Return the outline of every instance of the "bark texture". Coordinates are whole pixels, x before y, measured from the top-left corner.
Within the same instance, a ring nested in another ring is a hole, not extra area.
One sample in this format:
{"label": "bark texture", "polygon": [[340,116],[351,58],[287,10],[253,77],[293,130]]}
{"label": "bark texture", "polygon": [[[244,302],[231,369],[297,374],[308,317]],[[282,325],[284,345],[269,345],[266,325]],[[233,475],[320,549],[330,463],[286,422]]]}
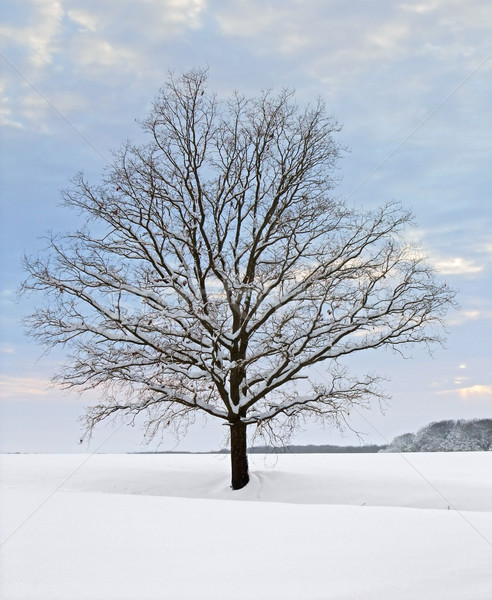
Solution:
{"label": "bark texture", "polygon": [[231,424],[231,469],[232,473],[231,484],[233,490],[238,490],[246,486],[249,481],[247,450],[247,426],[240,421]]}

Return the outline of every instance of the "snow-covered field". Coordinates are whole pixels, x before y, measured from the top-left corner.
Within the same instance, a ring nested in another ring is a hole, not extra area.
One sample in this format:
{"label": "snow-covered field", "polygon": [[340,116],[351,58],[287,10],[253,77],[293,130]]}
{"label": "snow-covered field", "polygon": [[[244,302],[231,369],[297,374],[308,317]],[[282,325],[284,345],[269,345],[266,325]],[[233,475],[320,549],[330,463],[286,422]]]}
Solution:
{"label": "snow-covered field", "polygon": [[440,454],[281,455],[277,458],[251,455],[252,482],[238,493],[229,489],[229,456],[219,455],[2,455],[0,462],[1,489],[0,502],[0,597],[4,600],[268,600],[490,600],[492,596],[492,452]]}

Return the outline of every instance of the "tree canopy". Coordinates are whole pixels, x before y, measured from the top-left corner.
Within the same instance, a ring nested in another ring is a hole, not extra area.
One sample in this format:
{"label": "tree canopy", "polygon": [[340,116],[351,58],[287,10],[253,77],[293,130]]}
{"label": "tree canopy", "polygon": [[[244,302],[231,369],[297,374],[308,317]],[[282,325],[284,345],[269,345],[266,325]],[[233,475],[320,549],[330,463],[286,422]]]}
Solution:
{"label": "tree canopy", "polygon": [[[307,416],[342,423],[354,405],[381,394],[374,375],[350,376],[339,360],[353,353],[387,346],[399,351],[414,344],[430,344],[441,339],[443,319],[454,293],[436,278],[425,259],[401,237],[413,218],[397,204],[391,202],[374,211],[352,207],[334,196],[339,127],[327,113],[323,101],[300,108],[292,91],[266,91],[251,99],[237,92],[225,100],[208,90],[206,71],[198,70],[169,78],[142,124],[149,141],[141,146],[127,142],[114,156],[99,185],[92,185],[80,173],[63,195],[64,205],[80,212],[84,223],[75,233],[50,235],[48,254],[25,260],[28,276],[23,288],[46,293],[49,301],[26,320],[31,334],[49,347],[62,344],[71,350],[56,379],[67,388],[101,388],[102,403],[89,409],[86,417],[87,431],[109,416],[146,414],[146,432],[150,438],[163,428],[180,429],[199,411],[221,420],[231,428],[232,487],[241,488],[248,482],[246,432],[249,425],[261,436],[288,436]],[[314,364],[323,369],[324,381],[317,381],[309,375]]]}

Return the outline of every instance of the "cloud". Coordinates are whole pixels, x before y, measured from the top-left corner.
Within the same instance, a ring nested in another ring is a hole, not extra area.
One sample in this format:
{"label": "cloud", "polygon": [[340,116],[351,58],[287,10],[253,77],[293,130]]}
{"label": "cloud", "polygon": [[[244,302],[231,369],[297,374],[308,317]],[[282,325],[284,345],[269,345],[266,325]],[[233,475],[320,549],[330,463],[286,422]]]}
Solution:
{"label": "cloud", "polygon": [[0,343],[0,354],[12,355],[15,354],[15,348],[12,344],[6,343]]}
{"label": "cloud", "polygon": [[[178,35],[189,29],[195,29],[200,27],[202,23],[202,16],[206,7],[206,0],[142,0],[137,3],[130,0],[119,0],[117,4],[112,0],[86,0],[81,9],[80,2],[73,0],[67,2],[66,18],[74,25],[78,25],[74,35],[83,34],[92,34],[92,39],[96,41],[104,41],[121,46],[130,44],[136,52],[148,49],[149,43],[157,41],[166,41],[169,37]],[[142,33],[145,37],[143,44]]]}
{"label": "cloud", "polygon": [[3,23],[0,27],[1,50],[13,68],[5,70],[2,75],[4,86],[10,88],[10,94],[3,93],[0,102],[0,123],[12,127],[23,127],[49,133],[49,108],[46,101],[42,118],[28,82],[37,87],[60,112],[65,113],[58,97],[64,93],[81,99],[81,107],[87,110],[87,105],[92,103],[101,108],[101,99],[111,94],[111,105],[121,97],[121,87],[126,95],[131,87],[140,88],[142,79],[155,80],[156,67],[159,73],[159,80],[153,89],[155,93],[172,55],[179,53],[174,41],[183,42],[187,31],[200,29],[206,0],[142,0],[137,3],[126,0],[87,0],[82,4],[73,0],[25,0],[21,8],[16,0],[5,0],[11,5],[5,12]]}
{"label": "cloud", "polygon": [[[214,68],[213,59],[222,63],[218,68],[230,71],[241,56],[241,70],[255,69],[249,57],[269,57],[263,66],[274,76],[282,72],[294,81],[308,80],[318,93],[337,99],[341,106],[353,105],[353,110],[362,117],[357,129],[394,135],[399,123],[407,124],[400,116],[433,106],[428,95],[436,93],[436,77],[456,73],[456,83],[462,78],[465,57],[475,64],[473,57],[480,52],[480,39],[489,37],[486,22],[488,1],[478,0],[471,6],[455,1],[447,3],[425,1],[403,5],[386,0],[377,3],[312,0],[290,0],[280,3],[245,0],[207,2],[203,0],[142,0],[137,3],[126,0],[87,0],[83,3],[72,0],[27,0],[22,7],[29,19],[10,18],[20,9],[11,7],[3,29],[5,54],[13,53],[13,62],[23,71],[26,52],[34,82],[42,84],[46,77],[52,85],[74,90],[82,97],[104,99],[109,86],[114,90],[141,86],[157,79],[155,92],[168,68],[184,63],[189,67],[201,60]],[[19,100],[13,97],[3,110],[12,123],[23,122],[14,112]],[[438,88],[441,100],[447,89],[441,78]],[[206,26],[206,38],[195,34]],[[41,86],[52,101],[54,92]],[[472,39],[466,26],[477,29]],[[25,119],[35,119],[33,111]],[[448,61],[444,71],[442,61]]]}
{"label": "cloud", "polygon": [[49,380],[35,377],[0,376],[0,398],[17,398],[21,399],[27,396],[44,396],[48,395],[50,391],[49,388],[50,384]]}
{"label": "cloud", "polygon": [[58,48],[57,41],[61,26],[63,14],[62,3],[58,0],[31,0],[24,3],[22,10],[27,19],[20,24],[14,24],[4,21],[4,25],[0,26],[0,36],[4,41],[4,46],[8,44],[22,47],[27,51],[28,59],[33,66],[38,68],[51,63],[55,52]]}
{"label": "cloud", "polygon": [[51,110],[45,99],[36,92],[31,90],[18,99],[19,100],[17,108],[19,117],[21,118],[23,122],[29,121],[31,124],[31,129],[46,134],[50,133],[49,120],[45,117]]}
{"label": "cloud", "polygon": [[94,33],[98,28],[100,22],[97,15],[93,11],[89,11],[79,8],[75,8],[67,11],[67,15],[71,21],[78,24],[81,28],[81,30],[88,30]]}
{"label": "cloud", "polygon": [[[483,302],[483,306],[466,308],[466,309],[454,312],[452,317],[449,318],[447,322],[449,326],[459,326],[470,322],[483,321],[488,321],[492,320],[492,309]],[[465,368],[464,366],[459,368]]]}
{"label": "cloud", "polygon": [[458,394],[462,398],[466,400],[477,397],[479,398],[492,396],[492,385],[477,384],[472,386],[453,389],[443,390],[436,393],[443,395]]}
{"label": "cloud", "polygon": [[4,126],[18,128],[22,128],[22,123],[16,120],[12,117],[13,113],[11,106],[11,102],[9,96],[7,95],[5,82],[0,81],[0,126]]}
{"label": "cloud", "polygon": [[479,244],[477,250],[484,255],[490,261],[492,261],[492,243],[482,243],[484,244]]}
{"label": "cloud", "polygon": [[392,5],[385,6],[386,10],[380,10],[380,5],[366,9],[367,5],[360,3],[351,4],[349,8],[340,2],[333,2],[329,5],[319,0],[304,2],[293,0],[280,3],[265,3],[260,0],[240,0],[233,3],[221,2],[213,12],[221,33],[229,38],[249,42],[252,52],[261,55],[290,56],[294,67],[301,67],[317,77],[327,76],[327,70],[336,65],[339,80],[344,80],[348,74],[359,72],[376,57],[391,50],[394,54],[409,30],[408,23],[395,23]]}
{"label": "cloud", "polygon": [[474,386],[462,388],[459,389],[458,392],[462,398],[466,399],[473,396],[492,396],[492,385],[474,385]]}
{"label": "cloud", "polygon": [[254,40],[254,50],[260,54],[271,53],[296,55],[301,48],[310,53],[313,62],[308,66],[336,65],[339,77],[343,78],[348,69],[359,71],[376,58],[389,64],[409,55],[415,57],[432,55],[436,58],[447,59],[453,57],[474,54],[477,49],[477,38],[467,35],[470,28],[485,31],[490,18],[490,4],[485,0],[476,1],[471,5],[465,5],[459,0],[399,4],[389,0],[382,0],[378,3],[354,2],[348,4],[337,0],[327,3],[322,0],[288,0],[281,3],[266,3],[261,0],[238,0],[234,2],[220,2],[210,7],[223,34],[233,38]]}
{"label": "cloud", "polygon": [[86,406],[100,401],[100,392],[97,390],[87,390],[83,392],[76,390],[65,390],[58,386],[52,383],[50,379],[34,375],[30,376],[18,376],[0,375],[0,400],[5,400],[17,402],[30,401],[35,401],[40,403],[65,402],[70,401],[78,403],[82,400]]}
{"label": "cloud", "polygon": [[120,44],[88,35],[83,34],[79,36],[72,42],[71,51],[73,60],[77,63],[78,67],[86,70],[90,69],[94,74],[94,67],[98,68],[101,72],[116,67],[124,67],[125,70],[136,65],[138,61],[138,52]]}
{"label": "cloud", "polygon": [[460,326],[470,322],[471,321],[475,321],[480,319],[480,311],[461,311],[457,313],[453,313],[453,316],[449,317],[446,322],[448,326]]}
{"label": "cloud", "polygon": [[14,289],[10,288],[2,288],[4,289],[0,289],[0,302],[7,302],[9,303],[13,301],[16,297],[16,292]]}
{"label": "cloud", "polygon": [[74,2],[70,2],[66,13],[67,21],[73,26],[64,28],[63,37],[65,43],[63,59],[69,61],[79,73],[91,77],[110,77],[115,80],[119,77],[138,76],[146,72],[159,54],[158,47],[189,30],[200,27],[202,13],[205,7],[205,0],[148,0],[135,3],[128,0],[122,0],[117,3],[107,0],[88,0],[82,8]]}
{"label": "cloud", "polygon": [[462,257],[453,257],[449,258],[435,259],[431,261],[435,269],[442,275],[471,275],[483,272],[484,266],[476,263],[470,259]]}

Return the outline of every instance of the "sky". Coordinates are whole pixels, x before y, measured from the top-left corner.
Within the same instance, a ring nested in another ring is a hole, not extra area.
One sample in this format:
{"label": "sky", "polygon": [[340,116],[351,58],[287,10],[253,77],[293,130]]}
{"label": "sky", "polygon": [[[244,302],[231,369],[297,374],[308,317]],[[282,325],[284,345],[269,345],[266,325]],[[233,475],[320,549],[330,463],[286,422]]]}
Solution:
{"label": "sky", "polygon": [[[408,232],[408,241],[419,243],[442,279],[457,290],[459,307],[448,314],[446,345],[430,354],[415,348],[407,359],[382,351],[359,355],[350,366],[357,373],[374,372],[386,377],[385,391],[392,397],[382,412],[378,406],[352,414],[350,426],[363,435],[363,442],[380,444],[435,420],[492,417],[492,36],[492,5],[489,0],[281,0],[117,0],[3,0],[0,28],[0,180],[1,202],[0,229],[0,452],[115,452],[171,449],[201,451],[220,448],[226,439],[223,425],[199,419],[179,443],[169,434],[143,447],[141,428],[109,423],[99,427],[90,443],[79,444],[84,407],[97,400],[97,394],[68,395],[50,386],[50,378],[64,357],[61,350],[47,354],[23,333],[21,319],[36,306],[36,298],[17,298],[23,277],[22,257],[43,251],[45,232],[74,230],[81,217],[60,207],[60,192],[80,169],[96,183],[113,151],[126,139],[143,140],[137,121],[144,118],[170,71],[180,72],[208,66],[210,87],[225,97],[235,89],[254,96],[264,88],[295,89],[299,103],[322,98],[343,129],[338,139],[347,150],[338,166],[341,181],[336,192],[340,198],[369,209],[394,199],[414,212],[416,227]],[[359,444],[350,428],[343,433],[312,424],[292,440],[301,444]]]}

